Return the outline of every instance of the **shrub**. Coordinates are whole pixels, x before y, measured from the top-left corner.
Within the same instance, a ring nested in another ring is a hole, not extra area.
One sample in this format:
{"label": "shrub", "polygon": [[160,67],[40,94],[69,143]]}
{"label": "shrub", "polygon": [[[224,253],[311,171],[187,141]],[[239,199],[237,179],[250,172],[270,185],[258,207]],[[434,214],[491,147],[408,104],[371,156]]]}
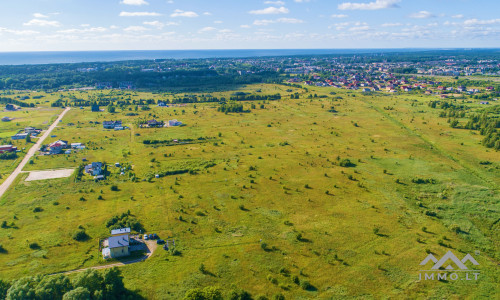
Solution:
{"label": "shrub", "polygon": [[302,281],[300,284],[301,288],[305,290],[309,290],[313,289],[313,286],[307,281]]}
{"label": "shrub", "polygon": [[89,237],[87,233],[83,230],[78,230],[73,234],[72,238],[77,241],[85,241],[89,239]]}
{"label": "shrub", "polygon": [[117,185],[111,185],[111,189],[110,187],[111,191],[118,191],[119,190]]}
{"label": "shrub", "polygon": [[339,163],[340,166],[343,167],[353,167],[357,166],[348,159],[346,158],[344,159],[342,159]]}
{"label": "shrub", "polygon": [[7,251],[0,243],[0,253],[7,253]]}
{"label": "shrub", "polygon": [[30,243],[29,246],[30,249],[35,250],[41,249],[41,247],[36,243]]}
{"label": "shrub", "polygon": [[35,207],[33,210],[33,212],[36,212],[34,213],[38,212],[42,212],[43,210],[43,208],[39,207]]}

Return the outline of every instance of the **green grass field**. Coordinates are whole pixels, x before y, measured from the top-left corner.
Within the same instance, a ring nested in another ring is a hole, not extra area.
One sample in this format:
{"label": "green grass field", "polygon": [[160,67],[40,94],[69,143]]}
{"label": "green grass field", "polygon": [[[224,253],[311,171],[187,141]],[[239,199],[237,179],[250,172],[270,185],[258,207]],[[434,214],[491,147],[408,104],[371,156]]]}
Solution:
{"label": "green grass field", "polygon": [[[330,88],[294,88],[278,85],[243,86],[239,91],[266,94],[282,93],[283,100],[243,102],[245,109],[257,104],[249,113],[222,113],[217,111],[218,103],[189,104],[185,107],[153,108],[149,111],[119,109],[113,114],[73,108],[53,132],[57,137],[47,139],[46,143],[60,139],[86,144],[86,149],[69,155],[37,156],[27,170],[77,167],[83,160],[108,162],[110,175],[107,180],[96,183],[86,174],[81,181],[69,178],[27,182],[23,173],[0,201],[0,221],[7,220],[8,228],[0,228],[0,243],[8,252],[0,255],[0,278],[11,279],[38,273],[46,274],[102,264],[97,241],[110,233],[104,224],[113,216],[129,210],[148,232],[175,240],[181,255],[173,256],[159,247],[148,261],[122,267],[126,287],[152,299],[181,299],[188,289],[206,286],[219,286],[226,291],[238,286],[256,296],[282,293],[288,299],[333,299],[347,297],[380,298],[493,298],[499,294],[500,172],[499,153],[480,145],[481,136],[462,129],[452,129],[438,111],[427,106],[433,96],[376,94],[370,95]],[[460,259],[470,252],[480,264],[481,275],[478,281],[418,281],[419,264],[430,252],[439,258],[451,249]],[[136,122],[139,118],[182,121],[187,126],[167,128],[138,128]],[[213,140],[187,145],[143,145],[142,140],[196,139],[209,136]],[[92,122],[119,119],[131,129],[121,131],[106,130]],[[178,170],[188,167],[198,171],[159,178],[151,177],[166,170]],[[77,242],[71,238],[81,225],[92,238],[85,242]],[[132,92],[130,97],[163,99],[173,96]],[[132,165],[132,170],[123,175],[113,166],[116,162]],[[307,291],[294,282],[294,276],[313,285]],[[52,117],[48,112],[37,116],[37,126]],[[96,92],[72,92],[79,97],[92,97]],[[417,178],[435,180],[432,184],[412,183]],[[342,167],[340,162],[348,158],[353,165]],[[290,99],[289,94],[300,92],[301,99]],[[41,248],[33,251],[28,245],[36,242]],[[228,97],[234,90],[212,95]],[[308,99],[309,93],[327,97]],[[472,109],[480,109],[476,103],[470,103]],[[199,271],[202,263],[207,272]],[[204,168],[211,161],[215,166]],[[139,115],[126,116],[131,111]]]}

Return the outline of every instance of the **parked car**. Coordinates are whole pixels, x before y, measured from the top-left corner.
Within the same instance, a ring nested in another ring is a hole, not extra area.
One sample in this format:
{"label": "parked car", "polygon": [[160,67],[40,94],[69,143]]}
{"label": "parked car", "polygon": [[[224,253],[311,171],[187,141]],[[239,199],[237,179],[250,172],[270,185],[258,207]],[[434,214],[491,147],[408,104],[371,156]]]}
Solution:
{"label": "parked car", "polygon": [[159,238],[156,242],[158,243],[156,244],[163,244],[166,242],[164,240],[160,239]]}
{"label": "parked car", "polygon": [[148,240],[148,235],[146,234],[144,234],[144,240]]}
{"label": "parked car", "polygon": [[152,239],[158,239],[159,238],[157,234],[155,233],[153,234],[152,235]]}

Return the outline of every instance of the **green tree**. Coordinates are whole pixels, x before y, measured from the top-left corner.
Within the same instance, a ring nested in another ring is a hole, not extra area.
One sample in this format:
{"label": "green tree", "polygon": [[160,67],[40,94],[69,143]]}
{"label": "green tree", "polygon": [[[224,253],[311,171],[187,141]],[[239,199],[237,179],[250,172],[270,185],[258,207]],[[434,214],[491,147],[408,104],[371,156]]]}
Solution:
{"label": "green tree", "polygon": [[91,295],[88,289],[81,287],[79,287],[66,293],[64,295],[62,299],[65,300],[89,300],[91,299]]}
{"label": "green tree", "polygon": [[113,105],[109,105],[107,108],[107,111],[110,113],[115,113],[116,109]]}
{"label": "green tree", "polygon": [[43,277],[41,281],[40,281],[35,289],[35,292],[37,299],[45,300],[60,299],[62,298],[64,294],[72,290],[73,287],[68,277],[63,275],[58,275],[54,276],[47,276]]}
{"label": "green tree", "polygon": [[9,289],[6,296],[6,300],[29,299],[35,299],[35,283],[39,281],[40,277],[25,277],[18,280],[14,281],[12,285]]}
{"label": "green tree", "polygon": [[77,276],[73,282],[73,284],[75,288],[80,287],[87,289],[90,293],[92,295],[97,291],[101,289],[102,285],[103,278],[102,277],[96,270],[92,270],[88,269]]}
{"label": "green tree", "polygon": [[202,289],[198,288],[192,289],[187,291],[185,295],[184,300],[221,300],[223,299],[221,291],[218,287],[208,286]]}
{"label": "green tree", "polygon": [[11,286],[9,282],[5,281],[0,279],[0,299],[5,299],[8,291],[10,287]]}

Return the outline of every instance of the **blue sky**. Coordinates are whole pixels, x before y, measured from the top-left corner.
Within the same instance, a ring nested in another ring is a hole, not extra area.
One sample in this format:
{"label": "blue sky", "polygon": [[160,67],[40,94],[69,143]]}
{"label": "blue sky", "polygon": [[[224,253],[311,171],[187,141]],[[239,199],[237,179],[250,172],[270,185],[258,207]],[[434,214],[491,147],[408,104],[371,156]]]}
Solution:
{"label": "blue sky", "polygon": [[12,0],[0,3],[0,51],[109,50],[225,49],[344,48],[411,48],[500,47],[500,1],[496,0],[285,0],[232,0]]}

